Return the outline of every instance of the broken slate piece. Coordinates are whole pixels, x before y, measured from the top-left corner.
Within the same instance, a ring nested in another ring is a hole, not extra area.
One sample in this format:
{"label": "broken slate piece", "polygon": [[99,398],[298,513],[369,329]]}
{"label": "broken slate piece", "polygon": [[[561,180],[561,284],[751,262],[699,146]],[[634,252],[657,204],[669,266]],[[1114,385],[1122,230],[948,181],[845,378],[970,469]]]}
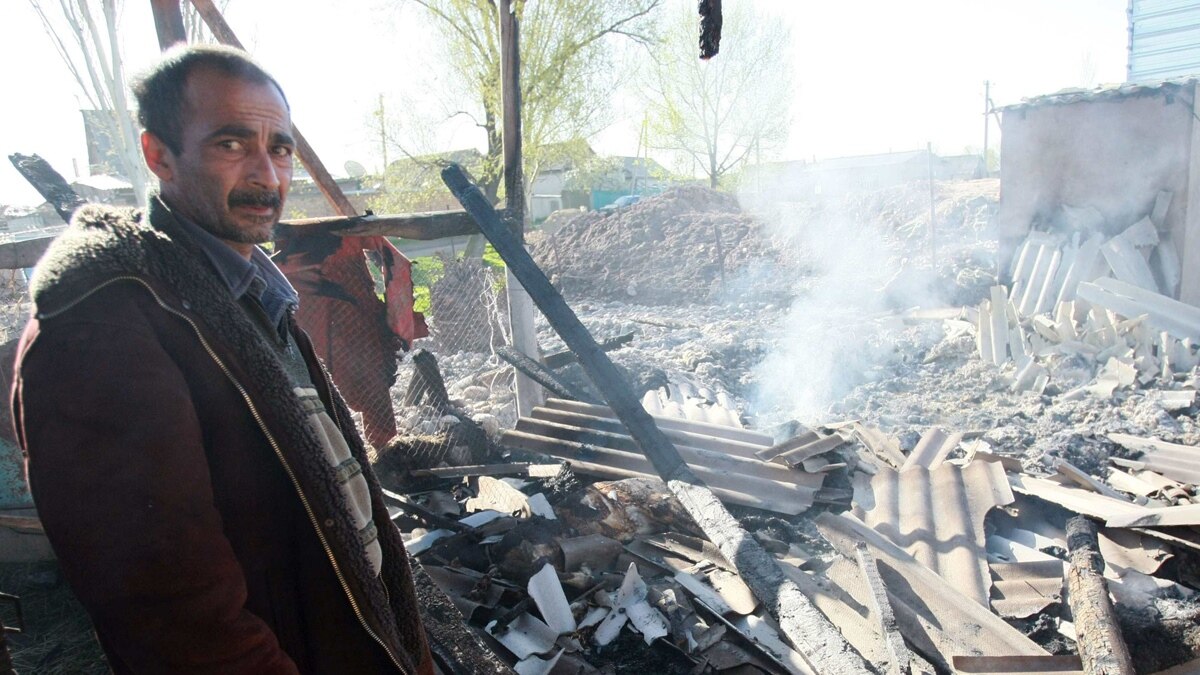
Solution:
{"label": "broken slate piece", "polygon": [[548,626],[560,634],[570,633],[576,631],[576,623],[554,567],[547,563],[535,574],[529,579],[528,592]]}
{"label": "broken slate piece", "polygon": [[653,640],[668,635],[669,625],[665,617],[656,609],[651,606],[647,599],[648,589],[637,570],[636,564],[631,563],[616,597],[614,610],[602,621],[595,634],[597,644],[604,646],[616,638],[627,619],[642,634],[646,643],[650,644]]}
{"label": "broken slate piece", "polygon": [[559,660],[564,653],[564,649],[559,649],[550,659],[544,660],[535,656],[532,656],[522,660],[515,665],[514,670],[518,675],[549,675],[554,669]]}
{"label": "broken slate piece", "polygon": [[485,631],[503,645],[519,659],[525,659],[534,654],[543,654],[548,652],[555,646],[558,634],[546,624],[530,614],[526,613],[519,616],[504,629],[497,631],[497,621],[492,621],[485,627]]}

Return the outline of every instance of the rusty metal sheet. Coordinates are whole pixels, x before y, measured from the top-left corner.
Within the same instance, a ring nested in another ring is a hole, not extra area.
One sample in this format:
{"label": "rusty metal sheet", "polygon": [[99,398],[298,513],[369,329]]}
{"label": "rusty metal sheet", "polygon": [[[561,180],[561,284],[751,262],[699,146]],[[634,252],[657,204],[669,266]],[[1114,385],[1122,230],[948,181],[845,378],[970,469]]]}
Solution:
{"label": "rusty metal sheet", "polygon": [[898,472],[885,467],[867,481],[860,473],[855,480],[855,516],[911,555],[919,562],[980,604],[987,606],[991,581],[987,563],[983,523],[986,513],[994,507],[1010,503],[1014,500],[1000,463],[973,461],[964,468],[944,462],[932,472],[919,465]]}

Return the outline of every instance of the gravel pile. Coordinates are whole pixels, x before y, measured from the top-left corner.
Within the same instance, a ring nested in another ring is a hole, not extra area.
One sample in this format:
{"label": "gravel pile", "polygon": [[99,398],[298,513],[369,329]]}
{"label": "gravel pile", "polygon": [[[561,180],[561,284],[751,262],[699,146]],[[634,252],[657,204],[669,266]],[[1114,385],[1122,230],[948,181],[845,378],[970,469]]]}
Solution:
{"label": "gravel pile", "polygon": [[[767,228],[759,221],[743,212],[734,196],[695,186],[679,187],[622,209],[582,213],[534,245],[533,256],[548,276],[567,296],[597,299],[620,299],[647,305],[709,303],[721,300],[731,281],[748,265],[779,262],[781,249],[773,244]],[[760,292],[786,295],[791,289],[784,279],[772,287],[760,288]]]}

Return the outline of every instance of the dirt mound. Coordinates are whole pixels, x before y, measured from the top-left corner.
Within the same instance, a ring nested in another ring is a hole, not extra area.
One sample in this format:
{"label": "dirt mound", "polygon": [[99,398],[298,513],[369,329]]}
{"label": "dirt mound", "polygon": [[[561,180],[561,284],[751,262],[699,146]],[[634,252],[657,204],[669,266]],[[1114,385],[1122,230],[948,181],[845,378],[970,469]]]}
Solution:
{"label": "dirt mound", "polygon": [[684,186],[618,210],[583,213],[534,246],[533,255],[546,273],[566,294],[591,298],[632,300],[644,304],[708,303],[717,300],[751,262],[775,261],[778,254],[771,244],[767,231],[759,221],[743,213],[734,196],[695,186]]}

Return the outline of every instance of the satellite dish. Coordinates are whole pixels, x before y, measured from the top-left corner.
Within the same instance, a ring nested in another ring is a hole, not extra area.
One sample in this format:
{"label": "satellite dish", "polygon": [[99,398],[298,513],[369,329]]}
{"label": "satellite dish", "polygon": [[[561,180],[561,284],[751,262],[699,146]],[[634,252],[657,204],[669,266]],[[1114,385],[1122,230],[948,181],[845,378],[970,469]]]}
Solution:
{"label": "satellite dish", "polygon": [[363,164],[353,160],[349,160],[344,163],[344,168],[348,176],[355,178],[360,178],[366,175],[367,171]]}

